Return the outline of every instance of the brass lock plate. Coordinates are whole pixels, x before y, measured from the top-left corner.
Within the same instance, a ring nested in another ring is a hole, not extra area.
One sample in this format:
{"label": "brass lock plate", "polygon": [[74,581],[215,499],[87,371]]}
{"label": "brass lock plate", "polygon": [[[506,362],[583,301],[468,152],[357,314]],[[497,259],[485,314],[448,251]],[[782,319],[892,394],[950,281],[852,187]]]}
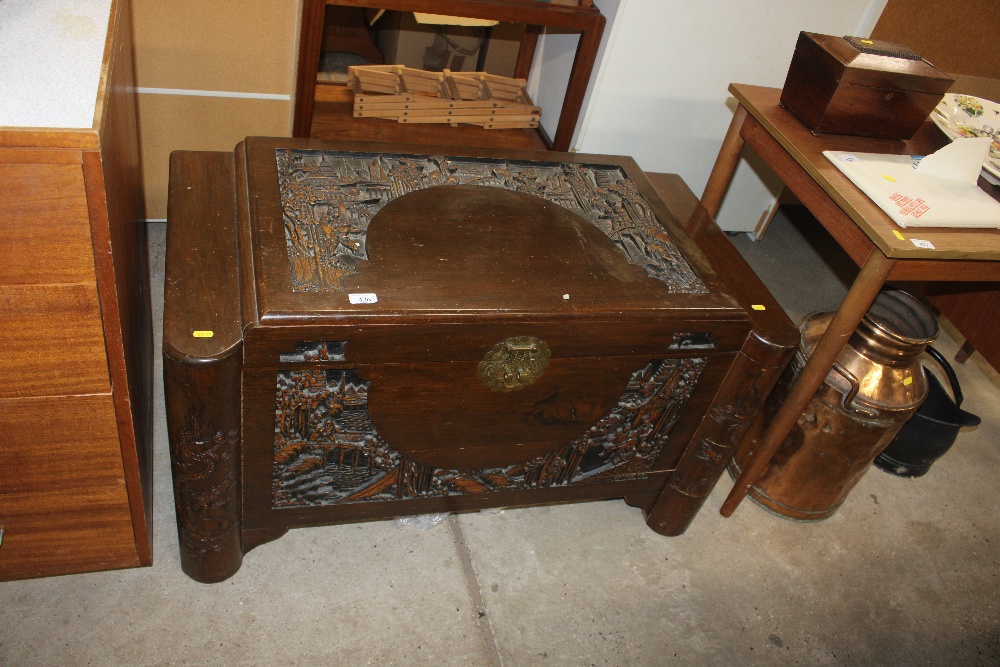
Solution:
{"label": "brass lock plate", "polygon": [[544,373],[552,353],[546,343],[538,338],[530,336],[515,336],[507,339],[493,346],[478,365],[478,376],[485,386],[496,392],[508,392],[520,390],[536,381]]}

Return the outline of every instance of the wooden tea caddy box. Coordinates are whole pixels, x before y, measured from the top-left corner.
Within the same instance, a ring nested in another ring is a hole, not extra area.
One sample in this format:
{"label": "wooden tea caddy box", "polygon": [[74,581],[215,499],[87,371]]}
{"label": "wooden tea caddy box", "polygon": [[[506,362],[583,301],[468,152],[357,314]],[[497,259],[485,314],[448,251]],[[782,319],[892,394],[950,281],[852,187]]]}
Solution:
{"label": "wooden tea caddy box", "polygon": [[220,581],[236,573],[246,552],[294,527],[462,510],[618,498],[643,509],[648,525],[666,535],[683,533],[706,497],[793,351],[798,335],[787,317],[676,175],[656,175],[656,189],[630,158],[587,155],[258,138],[247,138],[233,152],[177,152],[171,158],[163,343],[165,390],[182,568],[202,583]]}
{"label": "wooden tea caddy box", "polygon": [[914,135],[953,83],[953,78],[942,72],[905,46],[883,41],[803,32],[799,35],[779,102],[815,133],[837,134],[894,139],[909,139]]}

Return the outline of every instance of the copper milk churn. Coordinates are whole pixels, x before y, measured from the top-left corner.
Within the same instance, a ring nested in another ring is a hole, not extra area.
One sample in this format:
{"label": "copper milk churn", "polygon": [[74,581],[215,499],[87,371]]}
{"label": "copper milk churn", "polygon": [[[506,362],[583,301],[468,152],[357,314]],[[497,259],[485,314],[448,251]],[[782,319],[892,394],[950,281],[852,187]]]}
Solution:
{"label": "copper milk churn", "polygon": [[[748,493],[756,502],[784,516],[802,520],[820,520],[833,515],[875,459],[925,400],[929,389],[918,357],[939,332],[935,316],[912,296],[902,291],[886,290],[877,297],[833,367],[759,480],[752,487]],[[801,371],[833,317],[833,313],[816,313],[805,318],[800,326],[801,342],[794,358],[765,407],[765,420],[773,416],[795,378]],[[745,467],[751,447],[742,447],[732,462],[732,471],[737,475]]]}

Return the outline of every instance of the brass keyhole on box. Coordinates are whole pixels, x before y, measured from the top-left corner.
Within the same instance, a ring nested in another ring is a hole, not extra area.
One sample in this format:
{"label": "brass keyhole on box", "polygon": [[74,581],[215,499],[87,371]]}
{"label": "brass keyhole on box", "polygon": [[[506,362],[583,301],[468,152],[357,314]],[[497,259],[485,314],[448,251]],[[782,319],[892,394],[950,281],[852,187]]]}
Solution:
{"label": "brass keyhole on box", "polygon": [[519,390],[535,382],[543,374],[552,353],[545,342],[539,339],[531,336],[518,336],[508,338],[492,347],[478,365],[478,377],[491,391],[508,392]]}

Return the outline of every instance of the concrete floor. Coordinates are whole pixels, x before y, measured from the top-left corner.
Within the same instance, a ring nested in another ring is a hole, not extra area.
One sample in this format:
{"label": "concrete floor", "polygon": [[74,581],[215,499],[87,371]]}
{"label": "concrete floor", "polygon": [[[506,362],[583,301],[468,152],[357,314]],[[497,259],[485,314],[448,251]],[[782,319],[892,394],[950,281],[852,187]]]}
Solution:
{"label": "concrete floor", "polygon": [[[663,538],[645,527],[640,511],[617,501],[451,516],[430,530],[384,522],[296,530],[249,553],[236,577],[217,585],[198,585],[179,569],[160,381],[157,375],[154,567],[0,584],[0,665],[433,665],[437,666],[750,665],[1000,665],[1000,615],[997,608],[999,523],[996,496],[1000,474],[1000,392],[995,375],[974,359],[959,369],[969,410],[984,417],[982,426],[962,434],[954,449],[923,478],[908,481],[872,469],[834,518],[810,525],[779,518],[746,501],[728,521],[717,512],[732,482],[724,477],[686,535]],[[753,243],[745,235],[733,239],[796,321],[807,312],[835,307],[845,287],[812,244],[823,237],[779,215],[763,243]],[[162,297],[163,224],[151,225],[155,304]],[[945,333],[938,346],[953,354],[957,344]]]}

